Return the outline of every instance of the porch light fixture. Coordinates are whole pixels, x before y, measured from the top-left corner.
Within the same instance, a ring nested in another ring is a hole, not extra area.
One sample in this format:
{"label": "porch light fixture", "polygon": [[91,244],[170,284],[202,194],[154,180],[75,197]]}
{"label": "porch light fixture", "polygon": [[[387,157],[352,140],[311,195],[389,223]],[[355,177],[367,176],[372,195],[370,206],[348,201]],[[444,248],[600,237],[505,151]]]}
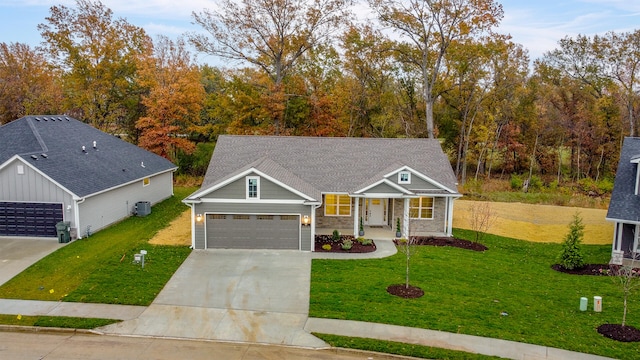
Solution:
{"label": "porch light fixture", "polygon": [[308,215],[304,215],[302,218],[302,225],[305,226],[310,226],[310,217]]}
{"label": "porch light fixture", "polygon": [[196,217],[196,222],[201,222],[203,219],[203,215],[201,214],[197,214]]}

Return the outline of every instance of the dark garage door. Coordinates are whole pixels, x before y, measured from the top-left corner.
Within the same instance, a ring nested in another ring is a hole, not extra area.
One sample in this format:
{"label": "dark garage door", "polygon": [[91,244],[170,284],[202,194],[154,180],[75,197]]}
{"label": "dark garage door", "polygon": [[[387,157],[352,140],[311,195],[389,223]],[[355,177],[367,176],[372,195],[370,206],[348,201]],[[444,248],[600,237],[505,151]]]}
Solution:
{"label": "dark garage door", "polygon": [[300,219],[299,215],[284,215],[208,214],[206,224],[207,248],[249,249],[299,249],[299,236]]}
{"label": "dark garage door", "polygon": [[0,236],[15,236],[38,237],[57,237],[55,224],[63,220],[63,215],[62,204],[56,203],[36,203],[14,202],[0,202]]}

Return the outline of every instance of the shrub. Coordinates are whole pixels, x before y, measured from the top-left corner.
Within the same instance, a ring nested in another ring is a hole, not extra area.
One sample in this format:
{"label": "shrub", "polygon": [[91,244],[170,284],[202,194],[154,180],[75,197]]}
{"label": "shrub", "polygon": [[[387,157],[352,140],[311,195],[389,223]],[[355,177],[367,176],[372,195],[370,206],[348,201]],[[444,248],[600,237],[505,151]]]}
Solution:
{"label": "shrub", "polygon": [[584,260],[582,252],[579,246],[582,240],[584,233],[584,225],[578,211],[574,215],[573,220],[569,226],[569,230],[564,239],[561,252],[558,259],[559,264],[564,268],[570,270],[580,268],[584,266]]}
{"label": "shrub", "polygon": [[371,239],[363,239],[361,242],[361,244],[365,246],[369,246],[373,245],[373,240]]}
{"label": "shrub", "polygon": [[536,175],[532,175],[531,178],[528,189],[531,190],[540,190],[543,186],[543,182],[540,177]]}
{"label": "shrub", "polygon": [[332,250],[330,249],[333,247],[329,244],[324,244],[323,246],[322,244],[322,249],[326,251]]}
{"label": "shrub", "polygon": [[341,245],[342,250],[350,250],[352,248],[353,244],[354,243],[350,240],[345,240]]}
{"label": "shrub", "polygon": [[340,234],[338,230],[336,229],[337,230],[333,230],[332,236],[332,240],[335,242],[338,242],[340,239]]}
{"label": "shrub", "polygon": [[516,190],[521,190],[523,186],[523,181],[522,177],[516,174],[512,174],[510,179],[510,183],[511,189]]}
{"label": "shrub", "polygon": [[358,237],[356,240],[357,242],[362,244],[366,239],[363,237]]}

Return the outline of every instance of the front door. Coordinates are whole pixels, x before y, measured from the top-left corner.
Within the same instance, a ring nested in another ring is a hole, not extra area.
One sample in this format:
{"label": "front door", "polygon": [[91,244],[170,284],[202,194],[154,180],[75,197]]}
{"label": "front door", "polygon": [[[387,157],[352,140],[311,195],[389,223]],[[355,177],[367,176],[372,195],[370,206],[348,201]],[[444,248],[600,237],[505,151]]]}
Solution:
{"label": "front door", "polygon": [[386,213],[386,203],[384,199],[368,199],[368,208],[369,212],[368,221],[368,225],[386,225],[386,221],[385,217]]}

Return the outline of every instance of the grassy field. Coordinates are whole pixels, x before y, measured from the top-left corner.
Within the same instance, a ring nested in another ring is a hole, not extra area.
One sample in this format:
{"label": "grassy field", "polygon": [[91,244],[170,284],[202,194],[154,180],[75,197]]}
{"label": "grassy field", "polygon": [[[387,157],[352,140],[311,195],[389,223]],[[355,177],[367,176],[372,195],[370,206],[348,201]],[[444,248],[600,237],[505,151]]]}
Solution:
{"label": "grassy field", "polygon": [[[516,203],[496,202],[489,202],[491,209],[495,214],[495,222],[488,232],[496,235],[537,242],[551,242],[558,243],[562,241],[568,230],[568,225],[573,219],[574,213],[579,212],[585,226],[585,235],[582,243],[589,244],[612,244],[614,224],[605,220],[607,210],[598,209]],[[470,229],[471,206],[480,202],[476,201],[456,200],[454,204],[453,228]]]}
{"label": "grassy field", "polygon": [[[411,284],[425,289],[425,297],[409,300],[389,295],[385,290],[388,285],[404,283],[404,257],[401,253],[386,259],[342,261],[338,260],[314,260],[312,266],[310,316],[384,323],[504,339],[626,359],[640,359],[640,349],[637,344],[616,342],[599,335],[595,329],[602,323],[620,323],[622,316],[622,292],[609,277],[575,276],[556,272],[550,268],[561,249],[559,244],[526,242],[488,234],[483,242],[490,249],[483,253],[453,248],[421,247],[412,258]],[[587,263],[607,263],[610,256],[610,248],[605,245],[583,245]],[[604,312],[579,312],[579,298],[585,296],[592,300],[595,295],[603,297]],[[640,304],[634,300],[629,306],[628,324],[640,328]],[[454,235],[464,238],[472,237],[471,231],[456,230]]]}
{"label": "grassy field", "polygon": [[[169,223],[183,213],[187,207],[180,201],[194,190],[194,188],[175,188],[175,195],[152,208],[152,213],[145,217],[132,217],[84,239],[73,242],[51,254],[27,269],[0,287],[0,298],[6,298],[115,304],[146,305],[150,304],[191,251],[187,246],[149,245],[149,240],[161,229],[165,228]],[[143,249],[148,251],[144,269],[139,265],[133,263],[133,255]]]}

